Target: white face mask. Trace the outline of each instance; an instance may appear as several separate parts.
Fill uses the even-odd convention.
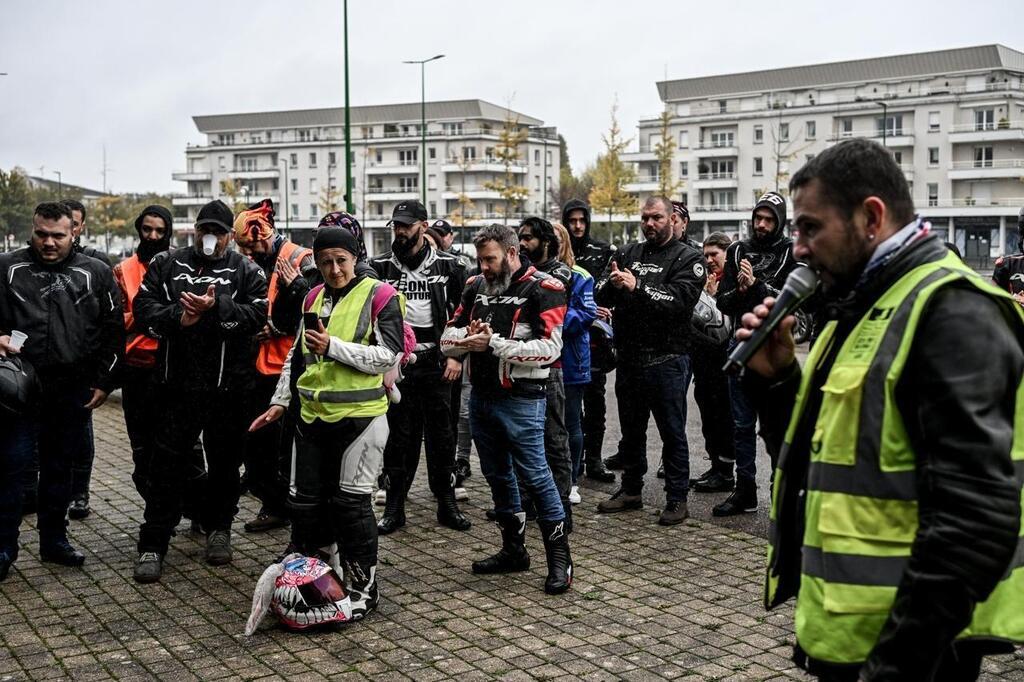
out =
[[[208,233],[203,236],[201,241],[203,254],[207,256],[213,256],[215,252],[217,244],[217,237],[213,234]]]

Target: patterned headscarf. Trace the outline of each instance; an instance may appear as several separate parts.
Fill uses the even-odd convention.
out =
[[[250,206],[247,210],[241,211],[235,218],[233,227],[235,239],[241,246],[246,246],[254,242],[267,240],[273,237],[275,231],[274,222],[275,215],[272,200],[268,198]]]
[[[359,261],[366,261],[367,255],[364,240],[363,230],[357,219],[353,216],[345,212],[331,212],[322,217],[317,228],[330,227],[340,227],[347,230],[355,237],[358,244],[359,252],[356,254]]]

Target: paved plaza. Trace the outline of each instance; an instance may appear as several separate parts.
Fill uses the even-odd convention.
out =
[[[361,623],[309,634],[288,633],[268,617],[253,638],[242,636],[256,578],[287,543],[287,529],[255,536],[241,532],[242,521],[252,517],[258,506],[252,498],[243,498],[234,536],[234,564],[215,568],[203,563],[204,540],[185,531],[173,539],[161,584],[139,585],[131,580],[142,503],[131,482],[131,457],[117,396],[95,414],[97,460],[92,489],[93,515],[71,525],[71,541],[87,554],[84,571],[39,564],[34,515],[23,523],[22,553],[9,579],[0,585],[0,681],[27,679],[209,679],[556,680],[760,680],[807,679],[789,660],[793,638],[791,606],[767,614],[761,606],[766,504],[756,516],[712,521],[709,508],[725,495],[692,496],[691,521],[668,529],[655,524],[663,495],[654,475],[660,443],[651,424],[651,467],[643,510],[608,516],[595,514],[596,503],[615,486],[586,483],[583,504],[576,507],[572,549],[577,571],[572,591],[556,598],[544,595],[545,555],[535,524],[527,532],[534,567],[527,573],[507,576],[473,576],[469,563],[497,549],[497,529],[483,518],[491,499],[475,461],[465,510],[475,525],[468,534],[437,527],[422,465],[407,506],[408,526],[380,540],[380,610]],[[1024,680],[1024,652],[987,661],[983,680]],[[696,412],[691,415],[691,462],[698,473],[705,468]],[[612,391],[607,449],[612,452],[618,435]]]

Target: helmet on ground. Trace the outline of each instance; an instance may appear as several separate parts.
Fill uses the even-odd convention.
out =
[[[351,603],[340,578],[331,566],[316,557],[309,557],[298,554],[291,554],[266,570],[259,580],[254,594],[253,607],[246,629],[246,635],[252,634],[269,609],[286,628],[300,630],[331,623],[349,622],[352,616]]]

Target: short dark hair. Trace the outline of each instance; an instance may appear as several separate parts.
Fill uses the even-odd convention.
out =
[[[87,213],[84,205],[80,201],[72,199],[65,199],[60,202],[69,208],[69,213],[76,210],[81,213],[83,223],[86,219]]]
[[[840,143],[818,154],[795,173],[789,184],[790,194],[816,179],[820,181],[823,196],[848,220],[856,209],[867,197],[876,196],[884,202],[892,214],[894,221],[902,225],[909,223],[915,217],[914,204],[905,176],[891,154],[876,142],[861,138],[855,138]]]
[[[58,221],[62,218],[68,218],[69,221],[73,221],[70,208],[63,202],[42,202],[35,207],[34,216],[38,216],[44,219],[54,221]]]
[[[549,257],[557,258],[559,249],[559,244],[557,235],[552,224],[541,217],[531,216],[521,221],[519,228],[529,227],[532,235],[538,238],[540,242],[548,245],[547,252]]]
[[[474,235],[473,240],[474,247],[478,250],[488,241],[494,241],[503,247],[506,251],[511,248],[518,249],[519,245],[518,235],[510,226],[494,223],[481,229]]]
[[[729,237],[725,233],[718,231],[710,234],[703,240],[703,246],[714,246],[722,249],[727,250],[732,243]]]
[[[443,241],[444,235],[437,229],[431,226],[425,229],[425,234],[429,234],[436,244],[439,250],[443,250]]]
[[[659,202],[662,204],[667,216],[671,216],[674,211],[673,201],[669,198],[661,195],[651,195],[644,202],[644,206]]]

